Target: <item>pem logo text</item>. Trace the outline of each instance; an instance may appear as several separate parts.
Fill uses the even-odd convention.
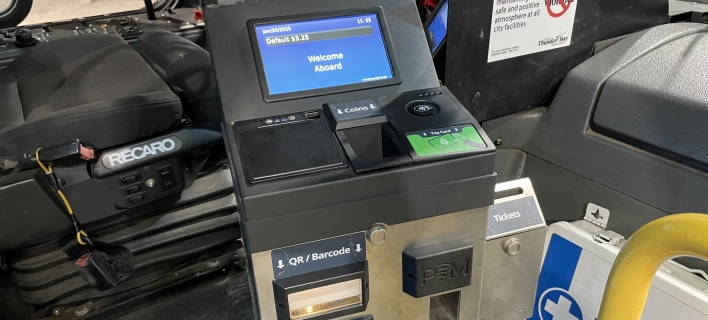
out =
[[[465,262],[458,261],[456,262],[442,263],[426,269],[421,270],[423,277],[419,277],[420,285],[423,286],[437,281],[441,282],[453,279],[459,277],[464,277],[470,275],[470,258],[463,261]]]

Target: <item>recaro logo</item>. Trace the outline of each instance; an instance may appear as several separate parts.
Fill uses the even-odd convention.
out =
[[[181,141],[176,137],[172,136],[170,137],[153,141],[117,151],[105,154],[102,158],[102,163],[108,168],[113,168],[128,164],[134,161],[149,158],[166,153],[179,150],[181,146]]]
[[[423,286],[433,281],[444,281],[453,279],[456,277],[468,276],[470,272],[470,260],[468,258],[462,262],[457,262],[442,263],[426,269],[421,270],[423,276],[419,277],[420,285]]]

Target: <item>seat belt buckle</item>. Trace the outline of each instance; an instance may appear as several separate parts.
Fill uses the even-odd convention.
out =
[[[129,277],[132,273],[134,269],[133,257],[131,251],[124,246],[92,240],[91,246],[81,245],[76,241],[71,241],[62,246],[62,250],[70,257],[80,257],[74,262],[74,267],[82,278],[93,288],[99,291],[103,291],[108,290],[116,286]]]
[[[121,280],[116,270],[103,254],[98,251],[91,251],[84,254],[75,262],[74,267],[82,278],[93,288],[100,291],[104,291],[112,288],[119,284]]]
[[[95,150],[94,146],[87,142],[77,139],[74,139],[51,146],[42,148],[39,151],[39,157],[42,162],[47,163],[51,163],[56,166],[71,166],[95,159]]]

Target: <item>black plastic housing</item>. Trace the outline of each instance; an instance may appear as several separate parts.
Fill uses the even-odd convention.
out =
[[[93,288],[100,291],[107,290],[114,287],[119,283],[120,279],[114,268],[108,260],[100,252],[94,251],[85,254],[74,264],[74,268],[83,279]]]
[[[56,166],[71,166],[80,164],[92,159],[94,147],[87,142],[76,139],[72,139],[56,145],[41,148],[38,152],[40,160],[45,163],[51,163]],[[82,154],[83,151],[88,154]]]
[[[402,267],[403,291],[416,298],[437,294],[471,285],[472,258],[473,252],[473,238],[471,237],[438,244],[405,250],[402,254]]]
[[[207,31],[224,113],[227,150],[232,166],[235,189],[238,196],[244,242],[249,254],[365,230],[377,222],[394,224],[491,205],[496,177],[494,170],[494,147],[479,125],[450,93],[439,85],[422,25],[414,2],[406,0],[385,1],[367,0],[348,2],[321,0],[306,0],[302,2],[251,2],[235,5],[210,6],[205,8]],[[242,146],[241,135],[246,129],[243,124],[254,125],[279,115],[295,115],[316,110],[322,115],[324,104],[376,97],[380,104],[405,107],[404,101],[427,94],[429,99],[444,99],[435,103],[456,105],[459,111],[453,118],[441,113],[427,120],[417,119],[404,110],[387,119],[403,146],[407,148],[400,134],[410,129],[436,128],[462,123],[471,124],[478,130],[489,148],[475,154],[438,158],[411,164],[409,159],[397,166],[357,173],[347,158],[347,165],[322,171],[314,171],[298,176],[255,183],[250,173],[250,156]],[[390,41],[388,52],[397,63],[401,83],[352,89],[345,92],[318,93],[285,101],[266,101],[259,76],[259,63],[252,46],[252,22],[287,20],[294,16],[310,14],[315,7],[319,16],[345,15],[357,10],[375,10],[384,21]],[[381,119],[376,119],[373,124],[382,124]],[[416,91],[415,96],[404,93]],[[437,202],[430,199],[446,199]]]

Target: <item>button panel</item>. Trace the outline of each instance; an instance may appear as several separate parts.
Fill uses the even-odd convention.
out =
[[[184,160],[178,154],[172,157],[151,162],[139,164],[131,164],[129,168],[123,168],[120,172],[113,176],[103,177],[96,177],[96,179],[102,179],[112,191],[112,196],[115,207],[121,209],[131,209],[148,205],[150,203],[157,202],[165,198],[177,196],[185,188],[185,173],[190,171],[184,167]],[[173,138],[177,141],[177,137]]]

